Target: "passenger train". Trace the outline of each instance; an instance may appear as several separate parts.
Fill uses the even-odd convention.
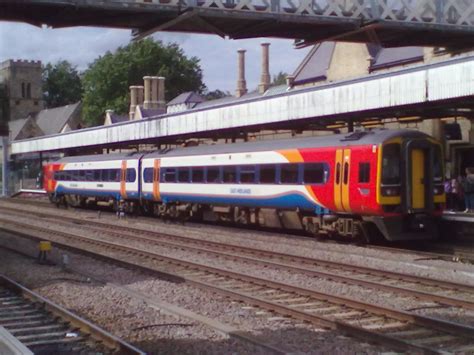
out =
[[[416,130],[376,130],[316,137],[219,145],[204,145],[193,147],[160,150],[156,152],[65,157],[44,167],[44,187],[54,203],[84,204],[102,201],[132,210],[140,209],[161,217],[214,221],[225,221],[239,224],[303,230],[313,235],[342,237],[369,240],[376,234],[390,241],[433,238],[437,235],[436,219],[442,212],[445,197],[443,187],[443,163],[441,145],[429,136]]]

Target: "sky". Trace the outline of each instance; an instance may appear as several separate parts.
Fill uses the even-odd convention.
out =
[[[166,43],[173,42],[178,43],[188,57],[194,56],[200,59],[204,82],[210,91],[218,89],[234,93],[236,88],[237,72],[237,49],[246,49],[246,74],[247,86],[249,90],[256,89],[260,77],[261,55],[260,42],[270,42],[270,72],[273,77],[280,72],[292,74],[309,49],[294,49],[292,40],[268,39],[261,38],[242,40],[235,40],[223,39],[215,35],[190,34],[161,32],[152,37]],[[88,28],[84,27],[60,29],[42,28],[20,23],[0,22],[0,62],[9,59],[41,60],[44,64],[66,59],[82,71],[99,56],[129,43],[131,36],[130,30],[122,30],[102,28]]]

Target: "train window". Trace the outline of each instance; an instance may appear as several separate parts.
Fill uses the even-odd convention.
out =
[[[236,167],[234,166],[224,166],[223,169],[223,182],[226,183],[235,183],[236,181]]]
[[[220,168],[218,167],[212,166],[214,167],[207,167],[207,182],[210,183],[219,183],[221,182],[220,175]]]
[[[110,181],[115,182],[120,182],[121,169],[110,169],[110,171],[109,175]]]
[[[176,168],[165,168],[161,170],[165,171],[163,173],[163,181],[166,182],[172,183],[176,182]]]
[[[273,164],[263,164],[265,165],[260,165],[260,183],[265,184],[275,184],[276,176],[276,166]]]
[[[298,183],[298,164],[282,164],[281,167],[281,183],[288,184],[294,184]]]
[[[131,168],[127,168],[126,173],[126,182],[135,182],[136,178],[136,173],[135,169]]]
[[[143,174],[143,179],[145,183],[152,183],[153,181],[153,168],[145,168]]]
[[[360,162],[359,165],[359,183],[369,183],[370,181],[370,163],[366,162]]]
[[[185,167],[184,167],[176,169],[178,170],[178,182],[183,182],[188,183],[189,181],[190,174],[189,173],[189,168]]]
[[[78,181],[85,181],[86,171],[84,170],[79,170],[78,175]]]
[[[341,170],[341,165],[342,164],[338,163],[336,165],[336,176],[335,181],[336,179],[336,184],[340,184]]]
[[[329,174],[329,170],[327,164],[323,163],[307,163],[303,165],[304,169],[303,179],[304,183],[309,184],[317,184],[326,183]]]
[[[101,180],[99,181],[106,182],[108,181],[108,170],[106,169],[102,169],[101,172]]]
[[[343,181],[346,186],[348,184],[349,170],[349,166],[348,162],[346,162],[344,163],[344,167],[343,176],[344,174]]]
[[[90,181],[94,181],[94,171],[92,170],[86,170],[85,173],[85,181],[92,182]]]
[[[240,167],[240,182],[243,183],[255,183],[255,175],[256,177],[255,170],[255,166],[253,165],[246,165]]]
[[[101,170],[94,170],[94,175],[93,177],[94,181],[101,181]]]
[[[204,182],[204,168],[202,167],[193,167],[192,170],[192,182],[196,183],[200,183]]]
[[[397,185],[401,183],[400,174],[400,145],[396,143],[388,144],[383,147],[382,164],[382,179],[381,183],[384,185]]]

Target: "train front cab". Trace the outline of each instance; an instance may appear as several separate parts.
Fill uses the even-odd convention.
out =
[[[379,151],[378,162],[377,201],[382,211],[381,216],[369,217],[386,239],[391,241],[404,240],[436,239],[438,235],[438,222],[444,205],[445,199],[443,184],[443,158],[441,145],[430,137],[400,137],[385,142]]]

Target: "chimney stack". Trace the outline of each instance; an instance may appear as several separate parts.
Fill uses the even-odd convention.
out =
[[[242,49],[238,49],[238,79],[237,84],[236,97],[240,97],[247,93],[247,90],[245,76],[245,54],[246,50]]]
[[[259,89],[259,93],[262,94],[270,87],[271,77],[270,79],[269,64],[269,49],[270,43],[263,43],[261,44],[262,52],[261,74],[261,76],[260,83],[258,89]]]
[[[292,87],[294,83],[295,78],[296,77],[292,75],[288,75],[286,78],[286,83],[288,87]]]
[[[151,78],[150,76],[146,76],[142,79],[144,80],[144,99],[143,108],[146,109],[150,109],[151,107],[151,103],[152,99],[151,94]]]
[[[159,93],[158,84],[159,78],[156,76],[152,76],[151,79],[151,99],[150,108],[153,109],[157,109],[158,107],[158,97]]]
[[[129,119],[132,120],[134,119],[135,111],[138,101],[139,90],[137,86],[130,86],[130,104],[129,115]]]
[[[165,77],[158,77],[158,100],[157,98],[158,104],[158,108],[164,108],[165,106]]]
[[[144,101],[144,86],[136,86],[137,90],[137,105],[142,106]]]

